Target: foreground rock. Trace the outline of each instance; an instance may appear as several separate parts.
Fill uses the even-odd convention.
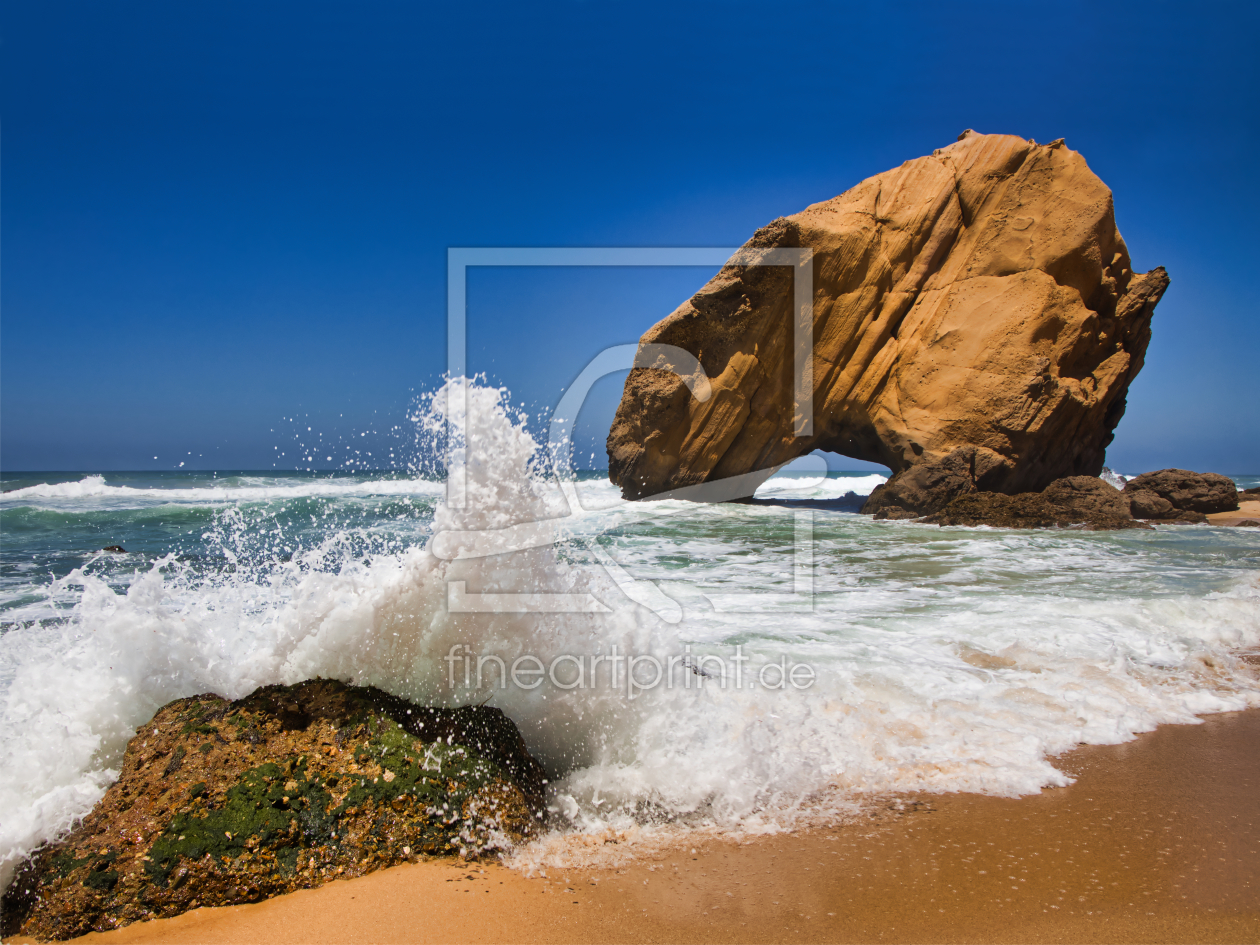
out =
[[[543,813],[544,775],[510,720],[495,708],[431,709],[418,707],[373,688],[349,687],[335,681],[317,680],[290,687],[266,687],[235,703],[209,694],[176,701],[161,709],[128,744],[120,777],[82,823],[63,841],[43,849],[21,869],[3,898],[4,933],[56,940],[113,928],[141,919],[179,914],[191,908],[252,901],[405,862],[423,854],[475,856],[519,841],[536,830]]]
[[[749,473],[749,494],[761,474],[817,448],[886,465],[898,474],[921,464],[939,464],[963,447],[984,460],[970,473],[973,489],[1007,493],[1038,492],[1060,477],[1099,474],[1129,386],[1143,364],[1153,310],[1169,283],[1163,268],[1136,275],[1114,219],[1111,193],[1080,156],[1058,142],[1042,146],[1018,137],[967,133],[956,143],[865,181],[840,196],[769,224],[746,244],[748,262],[760,249],[809,247],[813,252],[812,433],[795,437],[800,411],[794,403],[793,280],[805,275],[786,266],[728,265],[689,301],[647,332],[640,342],[674,345],[695,355],[712,383],[712,396],[700,403],[678,375],[654,367],[631,370],[608,440],[611,478],[629,499]]]

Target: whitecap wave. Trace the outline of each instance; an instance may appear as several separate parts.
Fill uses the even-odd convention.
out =
[[[0,880],[7,881],[15,862],[88,811],[113,777],[128,738],[166,701],[209,690],[234,699],[268,683],[292,683],[318,675],[376,686],[424,704],[491,701],[516,721],[531,749],[553,774],[551,802],[556,835],[534,849],[532,863],[561,862],[613,835],[645,837],[659,829],[767,831],[851,811],[854,799],[872,792],[965,790],[1014,795],[1067,781],[1048,759],[1079,742],[1118,742],[1165,722],[1193,722],[1199,714],[1260,705],[1260,681],[1237,652],[1260,646],[1260,592],[1254,571],[1223,571],[1222,549],[1253,561],[1256,539],[1241,530],[1184,529],[1134,533],[1012,532],[884,526],[853,515],[816,515],[812,521],[812,598],[795,599],[796,507],[621,502],[605,483],[586,483],[605,508],[573,511],[542,475],[537,446],[501,391],[471,386],[468,421],[481,458],[470,464],[467,508],[437,504],[425,534],[477,532],[570,515],[568,540],[481,558],[438,558],[422,545],[384,549],[365,560],[339,525],[291,558],[254,554],[272,541],[271,519],[235,505],[225,512],[215,548],[233,567],[207,572],[168,556],[141,570],[122,588],[85,565],[48,589],[76,599],[70,619],[18,627],[0,637],[0,755]],[[456,645],[479,657],[555,659],[629,653],[676,660],[674,684],[629,695],[625,685],[563,688],[554,679],[536,689],[502,688],[448,660]],[[457,581],[464,595],[587,595],[604,605],[599,613],[459,612],[450,605]],[[806,688],[735,688],[731,665],[702,676],[680,659],[731,656],[741,646],[750,675],[777,661],[811,666],[815,681]],[[678,602],[685,616],[673,625],[627,597],[587,550],[589,540],[627,572]],[[764,602],[740,612],[717,613],[707,597],[717,592],[761,593]],[[860,491],[851,476],[815,483],[813,499]],[[399,488],[433,495],[435,482],[346,483],[347,489]],[[439,391],[419,421],[432,433],[445,427]]]
[[[115,508],[131,503],[171,502],[193,504],[220,504],[240,502],[255,502],[317,497],[340,498],[359,496],[434,496],[443,492],[443,483],[420,478],[399,478],[368,480],[337,478],[307,480],[245,481],[239,484],[198,487],[143,488],[108,484],[103,475],[89,475],[78,481],[57,483],[42,483],[12,490],[0,495],[0,503],[27,503],[33,500],[109,500]]]

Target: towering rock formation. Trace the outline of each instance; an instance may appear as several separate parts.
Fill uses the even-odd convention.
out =
[[[1058,141],[1042,146],[1015,136],[967,133],[954,144],[869,179],[844,194],[759,229],[745,248],[806,247],[813,251],[812,433],[794,436],[802,412],[794,402],[793,281],[806,271],[780,265],[728,265],[691,299],[648,331],[640,342],[675,345],[695,354],[711,381],[712,397],[698,402],[677,374],[651,367],[632,370],[608,438],[611,478],[629,499],[776,467],[815,448],[888,465],[894,472],[939,462],[964,447],[975,487],[1010,493],[1038,491],[1059,477],[1099,474],[1112,432],[1124,411],[1126,391],[1143,364],[1153,310],[1169,282],[1163,268],[1136,275],[1114,220],[1112,194],[1081,157]]]

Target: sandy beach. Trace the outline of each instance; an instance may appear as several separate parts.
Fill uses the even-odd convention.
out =
[[[1210,524],[1224,526],[1234,526],[1243,521],[1254,521],[1260,524],[1260,500],[1244,500],[1239,503],[1239,509],[1231,512],[1212,513],[1207,516]]]
[[[436,860],[405,866],[252,905],[200,910],[81,939],[101,943],[497,942],[702,942],[785,941],[822,942],[1253,942],[1260,939],[1260,818],[1254,803],[1260,780],[1260,710],[1206,717],[1202,725],[1166,726],[1121,746],[1084,746],[1059,758],[1056,764],[1077,779],[1073,785],[1018,799],[959,794],[886,799],[863,822],[740,843],[709,842],[646,857],[621,870],[557,871],[531,877],[501,866]]]

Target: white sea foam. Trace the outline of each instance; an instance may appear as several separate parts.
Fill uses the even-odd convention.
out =
[[[761,485],[755,494],[757,498],[776,498],[826,500],[841,498],[851,492],[861,497],[869,496],[876,487],[887,481],[887,477],[876,473],[866,476],[850,476],[835,478],[776,476]]]
[[[343,478],[264,482],[256,477],[238,484],[183,488],[143,488],[108,484],[103,475],[91,475],[73,482],[35,484],[0,494],[0,503],[28,503],[34,500],[107,500],[113,508],[138,504],[167,503],[172,502],[218,504],[280,500],[314,497],[341,498],[359,496],[434,496],[442,491],[442,483],[422,478],[402,478],[359,481]]]
[[[377,686],[422,703],[460,703],[487,698],[506,711],[555,778],[551,799],[556,834],[521,856],[527,866],[602,856],[611,835],[646,843],[661,830],[764,831],[843,813],[866,792],[969,790],[1014,795],[1066,781],[1047,758],[1080,742],[1117,742],[1164,722],[1190,722],[1203,713],[1260,705],[1260,683],[1236,652],[1260,646],[1260,590],[1253,572],[1220,570],[1229,549],[1254,557],[1255,539],[1240,530],[1187,529],[1113,534],[945,529],[830,512],[813,517],[814,599],[804,609],[791,602],[796,507],[623,503],[607,483],[585,483],[591,509],[566,519],[567,542],[488,557],[439,559],[422,546],[363,558],[333,554],[345,538],[338,530],[289,559],[205,574],[169,557],[114,587],[88,565],[48,589],[77,600],[69,620],[18,627],[0,638],[0,679],[6,687],[0,729],[0,854],[6,883],[17,860],[87,811],[114,776],[125,743],[159,706],[174,698],[210,690],[235,699],[263,684],[324,676]],[[818,679],[808,689],[738,689],[682,672],[694,687],[657,687],[628,700],[625,689],[467,687],[444,659],[456,644],[505,659],[619,653],[729,656],[737,643],[757,667],[780,659],[812,666]],[[536,445],[500,391],[474,386],[469,390],[470,500],[464,511],[438,504],[431,531],[469,533],[574,513],[540,475]],[[592,594],[608,613],[450,613],[450,581],[463,581],[468,594]],[[683,619],[673,625],[626,598],[586,551],[587,540],[683,605]],[[240,563],[267,537],[239,507],[229,507],[219,533],[222,553]],[[778,593],[755,612],[715,613],[706,596],[723,591]],[[807,497],[825,500],[884,481],[876,476],[817,481]],[[420,420],[433,433],[443,428],[445,397],[438,392]],[[767,483],[771,496],[801,499],[790,487]]]

